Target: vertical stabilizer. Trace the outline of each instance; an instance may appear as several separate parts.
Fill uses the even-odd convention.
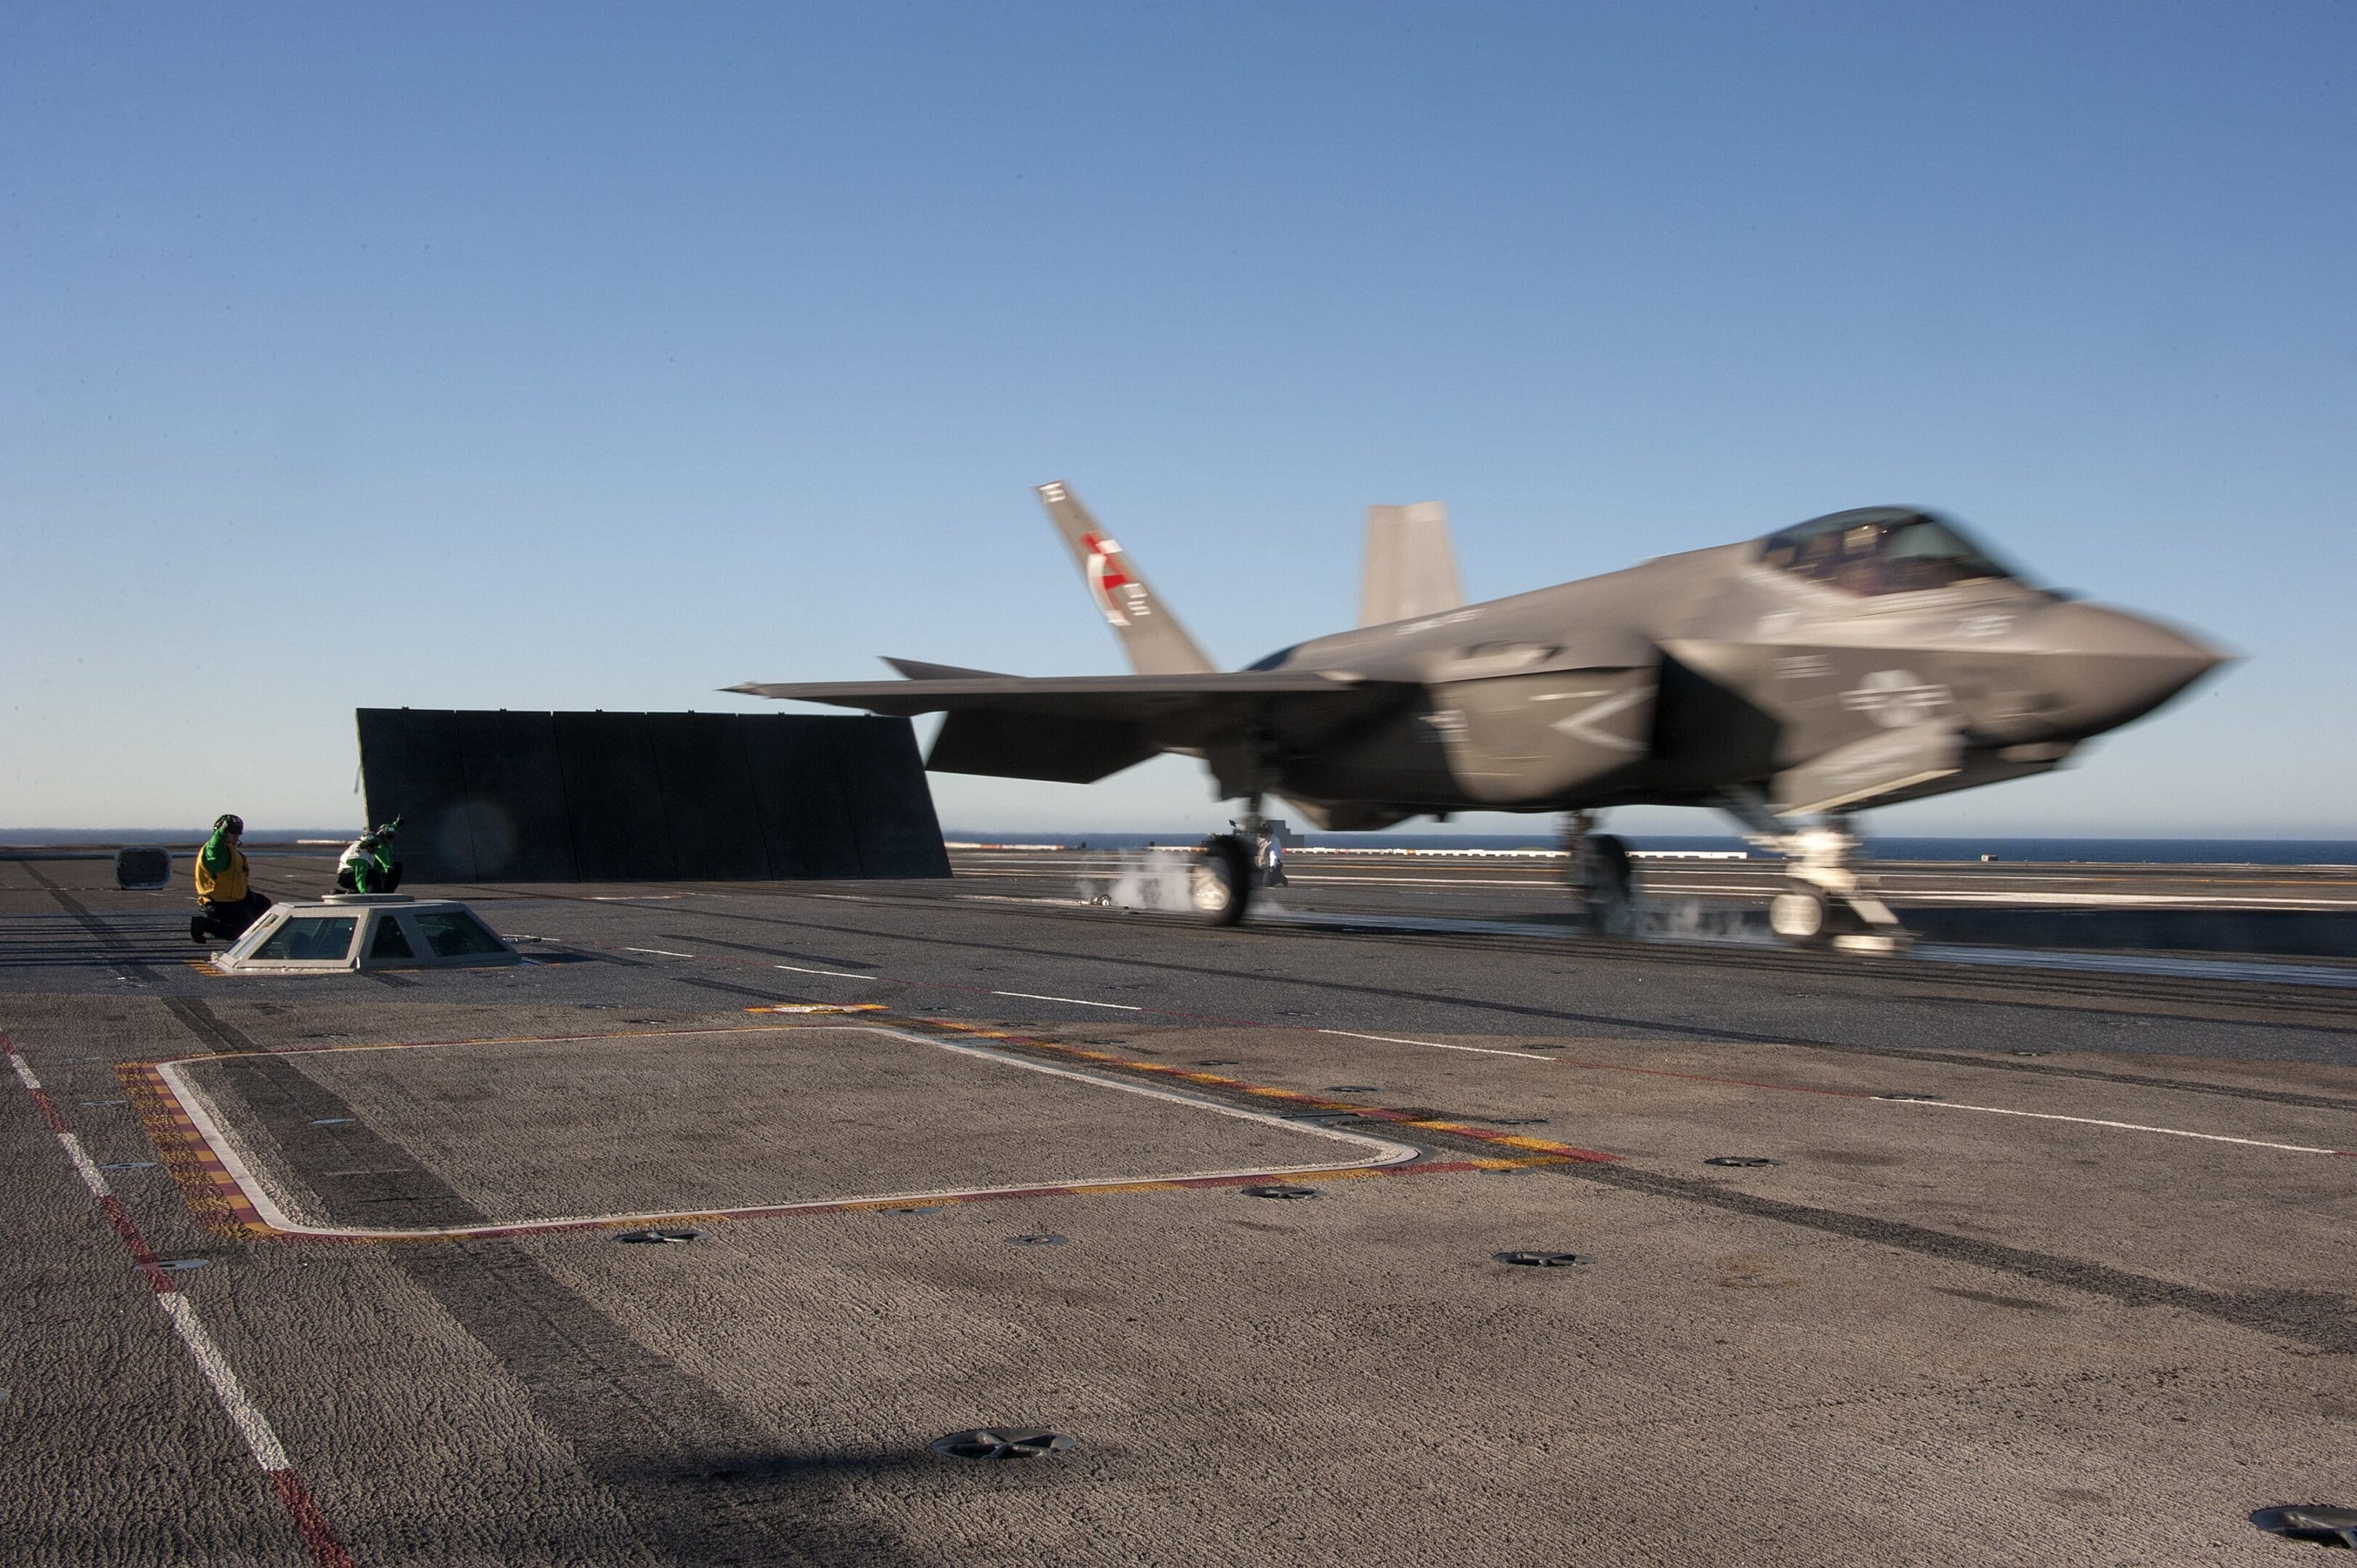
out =
[[[1460,607],[1464,599],[1443,502],[1432,501],[1402,506],[1370,506],[1367,510],[1367,532],[1359,625],[1365,627],[1409,619]]]
[[[1053,482],[1038,487],[1037,495],[1072,552],[1092,598],[1120,639],[1133,670],[1141,674],[1212,673],[1218,670],[1153,590],[1117,542],[1106,533],[1063,482]]]

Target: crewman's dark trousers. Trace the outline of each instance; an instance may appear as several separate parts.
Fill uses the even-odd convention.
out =
[[[272,906],[272,900],[258,891],[249,891],[243,898],[233,902],[206,900],[199,903],[199,913],[197,918],[204,932],[226,941],[233,941],[246,931],[257,918]]]

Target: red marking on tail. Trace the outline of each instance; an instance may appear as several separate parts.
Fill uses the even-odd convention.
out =
[[[1117,543],[1093,532],[1082,535],[1082,545],[1090,553],[1092,575],[1098,586],[1107,589],[1129,585],[1132,580],[1118,564],[1122,557]]]

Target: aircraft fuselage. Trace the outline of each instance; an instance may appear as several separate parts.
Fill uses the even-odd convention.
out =
[[[1274,756],[1277,790],[1338,827],[1446,810],[1550,811],[1631,803],[1711,804],[1748,783],[1781,810],[1832,809],[1861,798],[1882,803],[2047,770],[2081,741],[2147,713],[2215,664],[2219,656],[2160,624],[1996,577],[1863,598],[1760,563],[1760,545],[1741,543],[1659,559],[1623,571],[1390,626],[1366,628],[1299,644],[1261,668],[1328,671],[1422,686],[1423,699],[1351,735]]]
[[[1660,558],[1620,572],[1475,605],[1455,605],[1454,570],[1430,515],[1380,507],[1374,541],[1398,543],[1366,601],[1452,607],[1308,640],[1238,671],[1220,671],[1118,544],[1060,482],[1039,492],[1137,672],[1135,676],[1025,678],[898,660],[903,682],[740,685],[733,690],[902,714],[947,713],[928,764],[938,770],[1087,782],[1168,750],[1203,757],[1224,800],[1279,793],[1328,829],[1378,828],[1414,815],[1463,811],[1576,811],[1628,803],[1724,806],[1752,821],[1882,804],[2051,769],[2083,740],[2141,716],[2220,662],[2221,655],[2158,622],[2037,589],[1998,564],[1952,522],[1910,508],[1867,508],[1807,521],[1760,540]],[[1416,595],[1404,571],[1447,566],[1446,593]]]

